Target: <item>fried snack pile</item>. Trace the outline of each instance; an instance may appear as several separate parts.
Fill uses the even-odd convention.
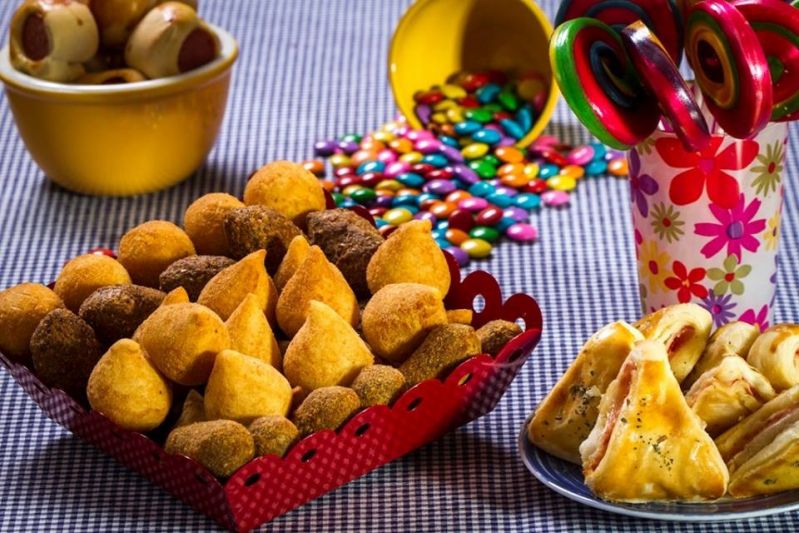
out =
[[[695,304],[678,304],[647,315],[632,326],[620,320],[603,328],[588,340],[568,370],[539,405],[528,426],[528,439],[546,452],[582,466],[587,486],[602,499],[634,503],[658,500],[687,501],[710,501],[726,496],[740,498],[799,489],[799,356],[799,325],[779,324],[761,333],[757,327],[740,322],[726,324],[711,334],[711,315]],[[491,352],[483,338],[482,351]],[[491,331],[503,331],[492,325]]]
[[[495,354],[522,330],[514,322],[494,321],[475,331],[471,309],[446,310],[443,301],[452,281],[445,257],[431,237],[429,223],[411,224],[385,241],[366,218],[346,209],[325,210],[324,194],[318,181],[300,165],[284,161],[266,165],[252,176],[242,201],[228,194],[210,193],[188,206],[182,227],[164,220],[145,221],[120,237],[118,258],[107,252],[79,256],[65,264],[52,289],[28,282],[0,292],[0,351],[13,361],[29,365],[46,385],[62,389],[77,401],[96,410],[123,429],[165,437],[165,451],[189,456],[223,479],[254,457],[267,454],[283,456],[298,440],[317,431],[336,430],[364,407],[393,404],[409,387],[428,379],[443,378],[462,361],[481,353]]]

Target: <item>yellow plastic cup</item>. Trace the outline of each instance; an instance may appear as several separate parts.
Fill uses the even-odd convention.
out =
[[[464,70],[494,69],[514,73],[533,71],[540,73],[549,84],[549,93],[545,104],[532,129],[518,144],[525,146],[531,143],[545,128],[554,110],[559,94],[553,79],[548,53],[548,45],[552,30],[551,22],[533,0],[417,0],[405,13],[394,32],[389,51],[389,78],[396,104],[411,126],[418,128],[423,127],[414,113],[414,93],[442,83],[453,73]]]

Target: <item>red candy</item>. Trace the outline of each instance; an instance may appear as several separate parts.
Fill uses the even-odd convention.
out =
[[[503,214],[503,210],[500,208],[492,206],[482,210],[477,215],[475,220],[478,225],[487,226],[492,226],[498,223],[502,218]]]
[[[448,219],[449,227],[460,231],[467,232],[475,225],[475,219],[471,212],[461,209],[456,209],[450,213]]]

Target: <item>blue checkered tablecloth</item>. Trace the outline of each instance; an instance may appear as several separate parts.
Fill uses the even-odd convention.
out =
[[[637,318],[638,305],[626,182],[606,177],[582,183],[568,210],[545,210],[533,217],[542,237],[530,247],[503,243],[489,261],[478,264],[498,276],[506,293],[525,292],[535,295],[544,311],[546,328],[542,343],[492,414],[279,519],[264,528],[270,531],[619,531],[795,531],[799,525],[799,513],[722,525],[683,525],[627,519],[582,507],[551,492],[527,473],[519,458],[515,442],[524,419],[566,367],[583,340],[602,325],[619,318]],[[217,145],[204,168],[194,177],[169,191],[137,198],[115,199],[77,196],[51,185],[30,160],[20,140],[4,98],[0,108],[0,288],[28,280],[50,281],[66,259],[97,245],[113,247],[126,229],[152,217],[179,221],[189,201],[210,190],[241,194],[248,173],[270,159],[307,159],[314,140],[346,132],[366,132],[394,114],[386,76],[386,54],[391,32],[408,2],[373,0],[200,0],[205,18],[230,30],[239,40],[243,51],[236,69],[226,120]],[[6,373],[0,372],[0,531],[193,531],[217,529],[214,523],[68,433],[47,419]],[[776,319],[799,321],[799,306],[791,300],[799,287],[799,221],[797,213],[796,153],[788,154],[788,188]],[[562,102],[548,131],[576,144],[588,139]],[[0,1],[0,27],[5,29],[17,0]],[[553,17],[557,2],[545,0],[542,7]]]

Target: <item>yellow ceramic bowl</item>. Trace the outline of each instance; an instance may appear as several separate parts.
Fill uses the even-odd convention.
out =
[[[221,40],[221,56],[212,63],[182,75],[121,85],[84,85],[53,83],[37,79],[15,70],[10,64],[8,46],[0,50],[0,78],[5,84],[7,97],[20,134],[32,157],[50,179],[67,189],[86,194],[123,196],[150,192],[170,186],[191,175],[203,162],[216,139],[225,110],[232,66],[238,55],[238,45],[231,35],[218,27],[212,27]]]
[[[549,62],[548,45],[552,27],[546,16],[533,0],[417,0],[407,11],[396,28],[389,51],[389,78],[397,106],[412,126],[417,128],[422,127],[414,113],[413,92],[441,83],[452,73],[462,70],[494,69],[514,72],[537,71],[549,81],[550,91],[546,103],[532,130],[520,142],[521,146],[529,144],[540,134],[549,121],[556,105],[558,94]]]

